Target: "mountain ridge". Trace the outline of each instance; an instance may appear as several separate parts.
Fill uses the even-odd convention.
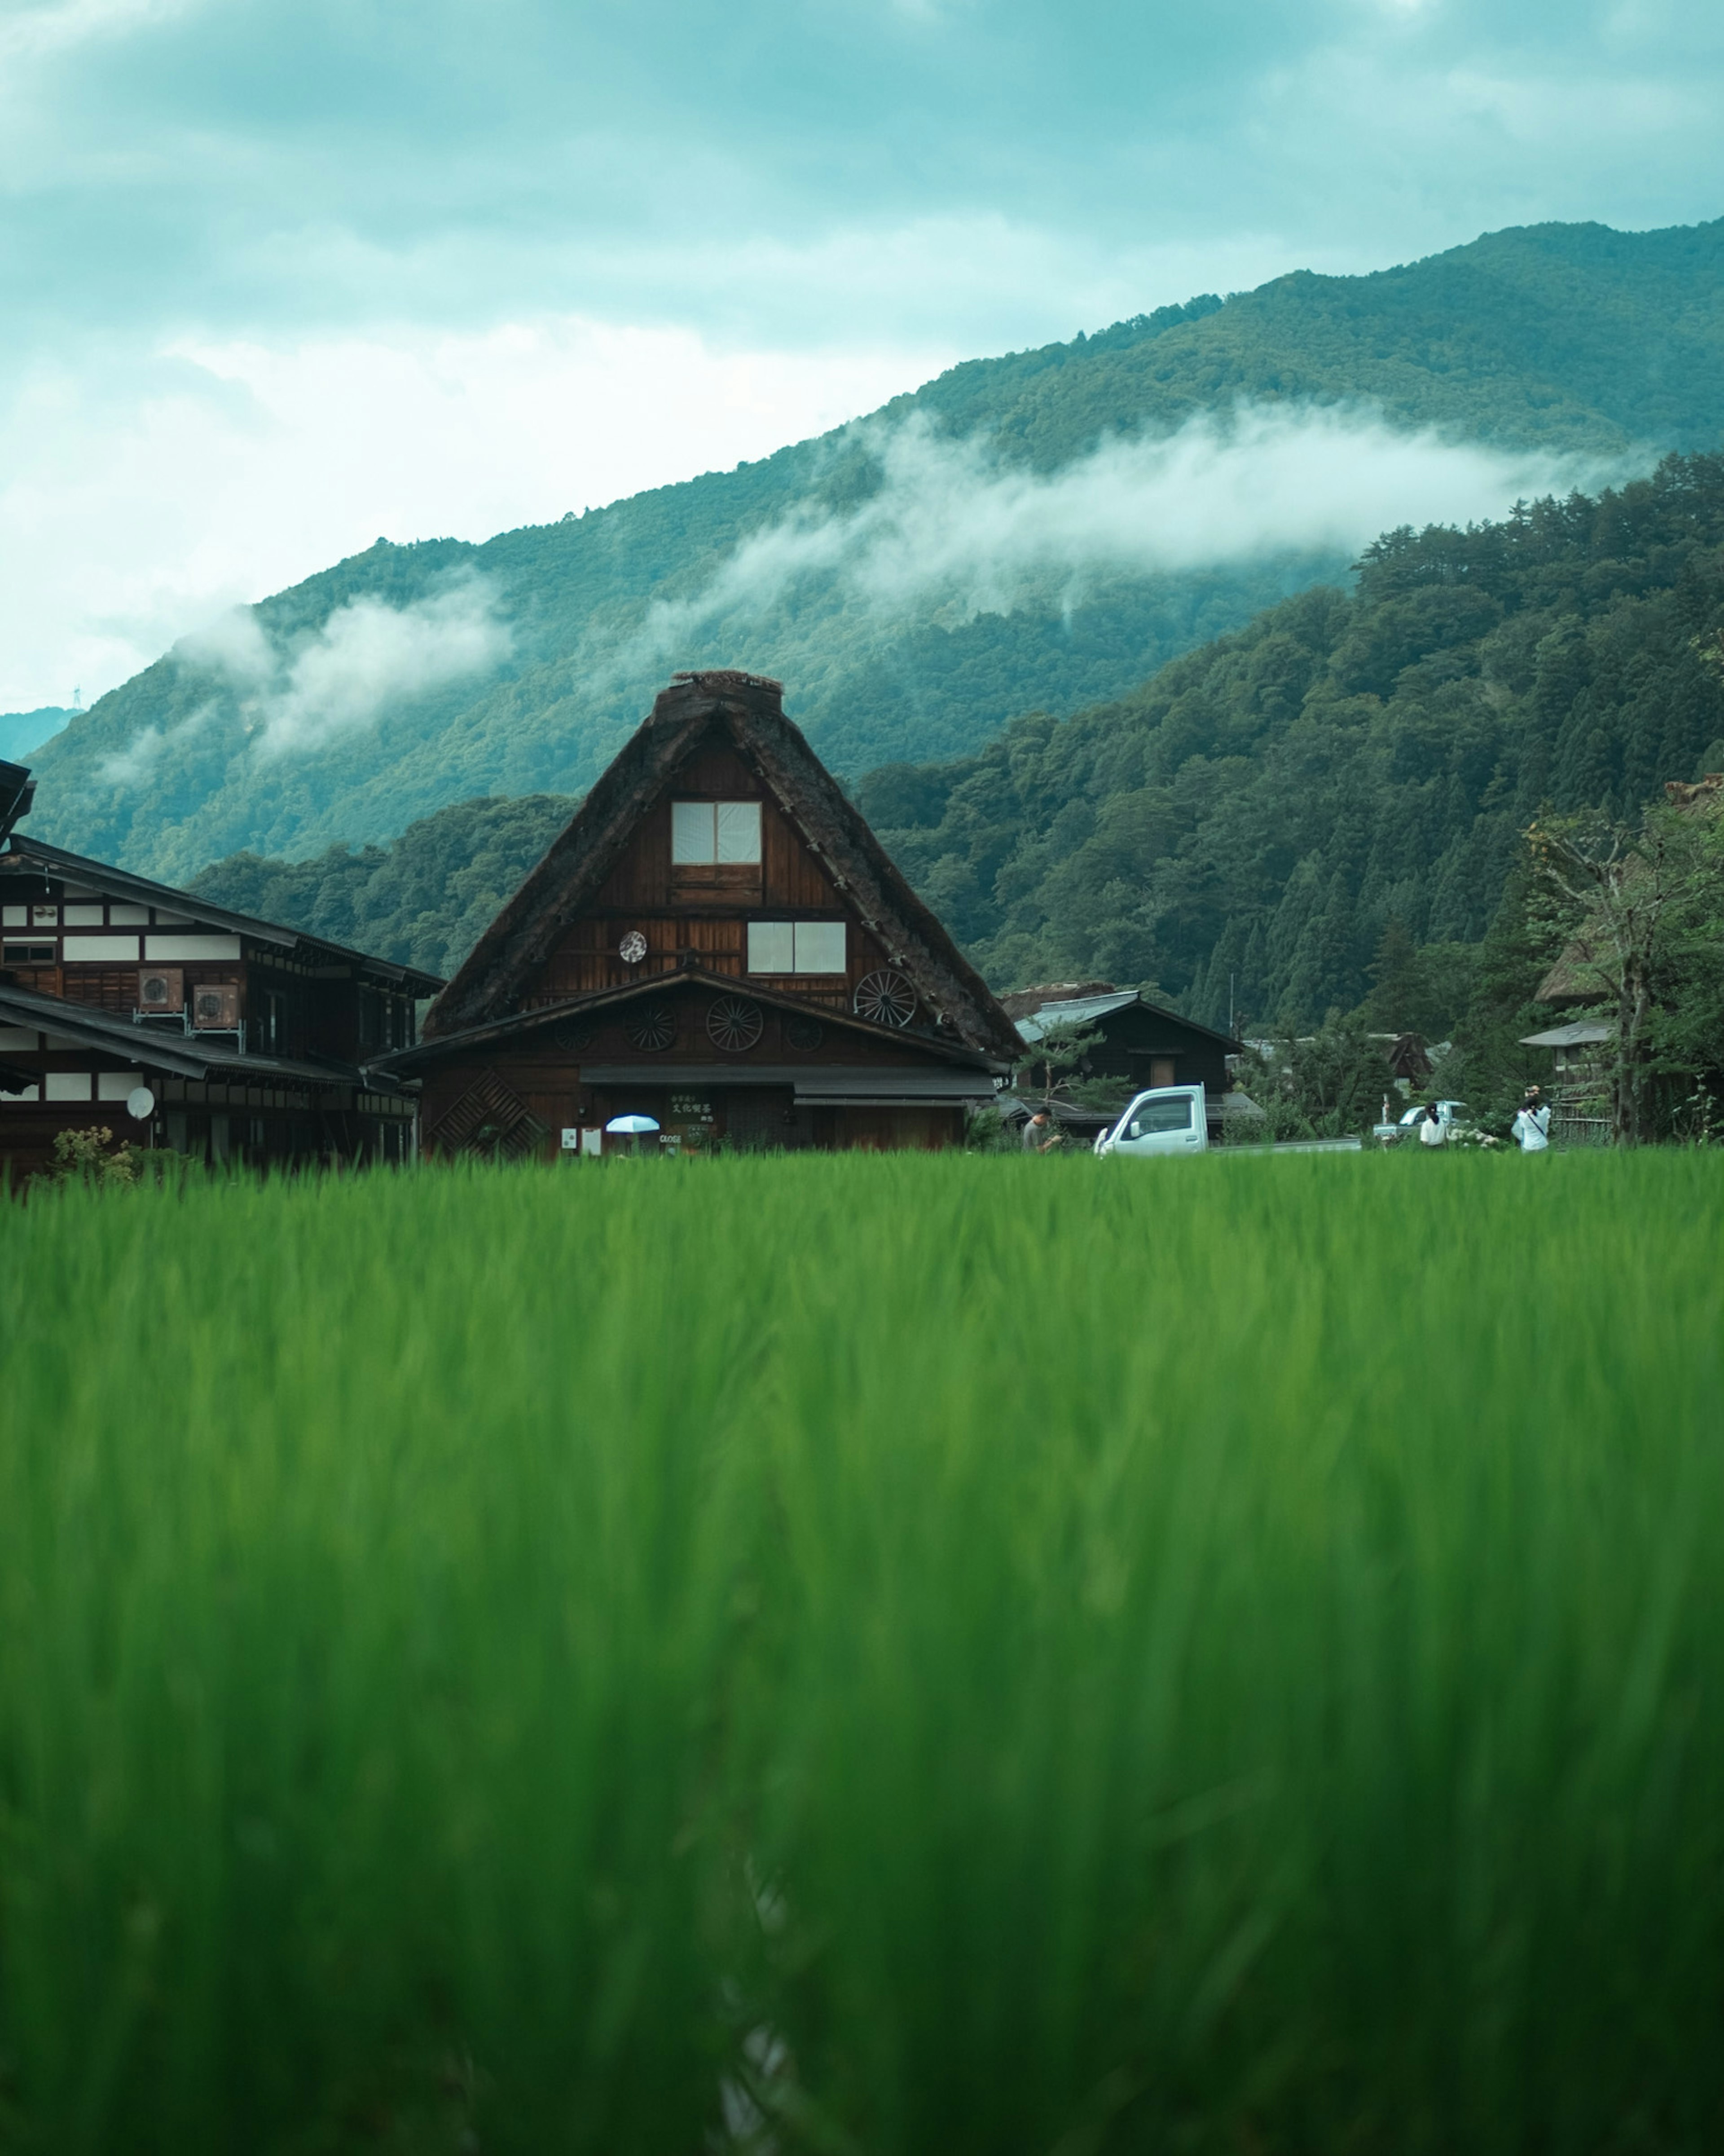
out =
[[[39,756],[38,826],[59,841],[179,880],[241,848],[304,858],[334,839],[364,844],[470,796],[579,792],[631,732],[657,683],[680,666],[735,661],[787,678],[804,730],[839,771],[972,753],[1027,710],[1063,716],[1125,693],[1167,662],[1298,590],[1344,578],[1354,549],[1325,542],[1150,573],[1027,572],[996,601],[916,591],[895,614],[859,586],[840,548],[892,501],[892,454],[921,459],[930,508],[985,454],[980,504],[1131,444],[1160,444],[1195,424],[1224,445],[1242,404],[1291,413],[1371,406],[1393,427],[1534,452],[1619,459],[1706,445],[1724,434],[1724,221],[1643,234],[1563,224],[1511,228],[1412,264],[1346,280],[1299,270],[1224,301],[1209,294],[1064,343],[959,364],[863,420],[749,463],[485,541],[382,542],[245,609],[251,672],[190,639],[77,718]],[[388,631],[415,688],[382,690],[350,725],[316,733],[347,650]],[[739,569],[773,548],[793,561],[777,584],[746,587]],[[427,644],[454,654],[443,676],[424,676]]]

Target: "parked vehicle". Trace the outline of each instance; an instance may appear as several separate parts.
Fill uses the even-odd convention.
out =
[[[1445,1100],[1436,1102],[1439,1121],[1446,1128],[1453,1123],[1465,1123],[1468,1119],[1466,1104],[1463,1101]],[[1422,1106],[1408,1108],[1399,1120],[1402,1128],[1409,1128],[1423,1119],[1425,1111]]]
[[[1208,1148],[1204,1087],[1196,1085],[1156,1088],[1137,1094],[1115,1125],[1098,1136],[1093,1149],[1098,1158],[1115,1153],[1131,1158],[1203,1152]]]
[[[1398,1121],[1374,1125],[1373,1135],[1384,1145],[1415,1142],[1418,1125],[1424,1120],[1426,1111],[1423,1103],[1408,1107]],[[1445,1142],[1457,1127],[1470,1126],[1470,1120],[1465,1101],[1441,1100],[1435,1104]]]

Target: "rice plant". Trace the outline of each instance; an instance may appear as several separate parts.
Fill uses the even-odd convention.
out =
[[[1724,2133],[1724,1301],[1717,1161],[1670,1154],[1542,1159],[1231,1158],[1145,1165],[948,1157],[720,1160],[44,1195],[6,1214],[0,1259],[0,2147],[80,2152],[844,2151],[1701,2151]]]

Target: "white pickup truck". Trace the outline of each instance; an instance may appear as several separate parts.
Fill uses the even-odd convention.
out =
[[[1093,1149],[1096,1157],[1148,1158],[1172,1154],[1195,1154],[1209,1149],[1203,1086],[1196,1085],[1153,1089],[1137,1094],[1115,1124],[1097,1137]],[[1260,1156],[1266,1153],[1360,1152],[1362,1143],[1357,1137],[1286,1141],[1237,1147],[1237,1152]]]
[[[1137,1095],[1115,1125],[1098,1136],[1093,1149],[1098,1158],[1114,1154],[1133,1158],[1205,1152],[1208,1147],[1204,1087],[1196,1085],[1153,1089]]]

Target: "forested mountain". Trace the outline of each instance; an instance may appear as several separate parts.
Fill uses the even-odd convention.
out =
[[[77,715],[74,709],[58,707],[41,707],[30,711],[0,714],[0,759],[13,761],[29,757]]]
[[[449,978],[574,814],[577,798],[535,794],[520,798],[481,798],[452,805],[413,824],[390,844],[352,850],[341,844],[310,860],[295,862],[242,853],[213,865],[194,880],[192,888],[218,903],[258,918],[271,920]]]
[[[1251,293],[1165,309],[1071,343],[962,366],[859,424],[762,460],[475,547],[449,540],[377,546],[239,616],[220,635],[185,644],[82,715],[41,753],[36,828],[59,841],[181,880],[235,849],[292,855],[389,836],[415,819],[475,794],[577,791],[604,765],[674,668],[726,662],[779,674],[815,747],[841,772],[973,752],[1024,711],[1063,715],[1125,692],[1173,655],[1243,624],[1267,603],[1346,572],[1333,535],[1204,536],[1202,471],[1177,498],[1188,522],[1172,567],[1133,555],[1137,531],[1112,555],[1095,535],[1129,506],[1130,459],[1195,418],[1248,457],[1270,409],[1372,406],[1393,426],[1443,429],[1455,441],[1606,457],[1712,445],[1724,432],[1724,223],[1653,234],[1553,225],[1496,234],[1424,262],[1360,279],[1289,275]],[[1063,495],[1033,490],[1075,474]]]
[[[1152,981],[1201,1020],[1224,1023],[1231,996],[1260,1024],[1307,1024],[1362,1000],[1373,955],[1392,923],[1416,945],[1477,943],[1492,922],[1528,824],[1542,808],[1630,815],[1669,781],[1724,767],[1724,696],[1716,657],[1724,621],[1724,457],[1668,459],[1653,478],[1599,496],[1543,501],[1483,526],[1388,533],[1365,552],[1353,591],[1313,589],[1269,610],[1247,629],[1171,663],[1134,695],[1062,721],[1028,716],[977,757],[946,764],[884,767],[861,780],[858,799],[896,860],[997,987],[1060,978]]]
[[[1627,818],[1670,780],[1724,767],[1724,457],[1670,459],[1651,479],[1598,497],[1540,501],[1494,525],[1389,533],[1366,550],[1353,591],[1313,589],[1269,610],[1245,629],[1173,661],[1131,696],[1059,721],[1043,713],[1021,718],[979,756],[942,764],[890,763],[856,782],[858,801],[901,866],[999,988],[1059,978],[1152,983],[1203,1020],[1224,1023],[1230,1002],[1257,1027],[1306,1026],[1378,991],[1382,1024],[1447,1031],[1479,979],[1476,957],[1521,860],[1521,834],[1540,810],[1599,809]],[[195,886],[229,904],[447,973],[573,810],[567,798],[470,801],[417,823],[394,844],[293,864],[242,855],[210,869]],[[1532,992],[1518,975],[1487,990],[1513,1006]]]

